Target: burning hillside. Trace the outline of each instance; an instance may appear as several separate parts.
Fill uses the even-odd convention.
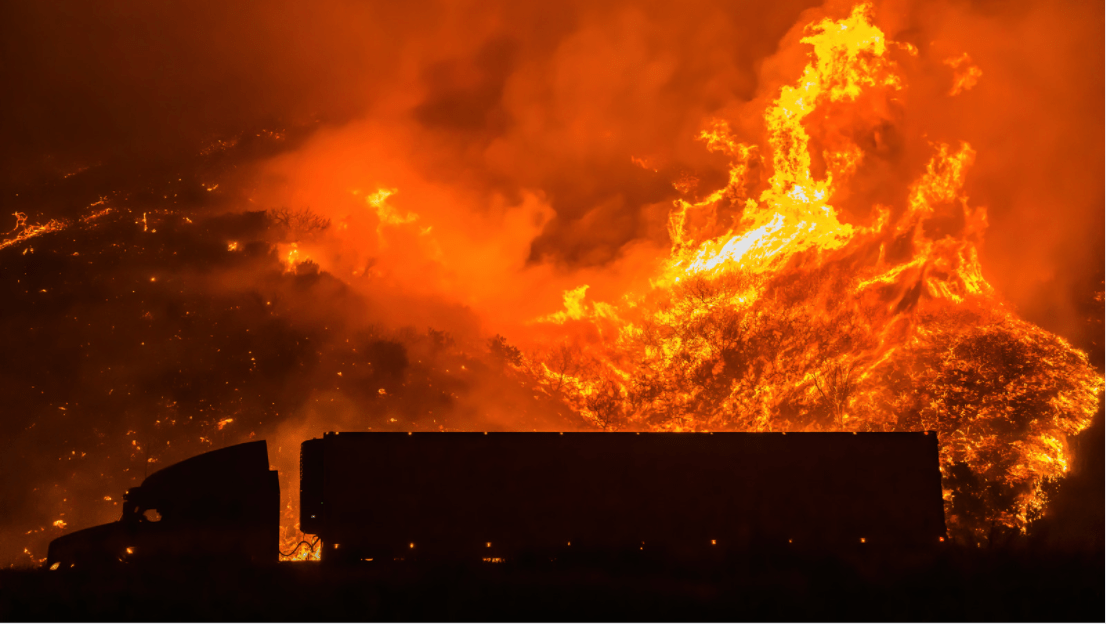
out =
[[[802,42],[813,46],[812,60],[794,85],[784,86],[765,114],[767,149],[735,142],[723,121],[701,134],[708,147],[732,158],[728,185],[697,202],[678,199],[668,221],[673,247],[670,261],[645,294],[629,294],[617,305],[585,303],[586,286],[565,293],[566,311],[540,321],[560,324],[576,338],[525,365],[549,394],[563,398],[581,415],[602,429],[785,431],[937,431],[941,444],[949,524],[965,536],[981,538],[996,524],[1021,530],[1045,508],[1044,487],[1067,472],[1066,438],[1085,429],[1098,409],[1103,380],[1081,352],[1056,336],[1016,317],[983,276],[977,248],[987,225],[985,208],[972,206],[963,188],[975,154],[968,144],[935,143],[923,173],[910,184],[902,210],[875,204],[867,226],[843,224],[831,203],[868,156],[849,127],[850,107],[866,109],[857,118],[892,114],[905,87],[893,57],[918,55],[913,45],[890,42],[870,21],[871,6],[860,4],[847,18],[813,23]],[[959,77],[953,92],[965,88]]]
[[[736,6],[705,0],[676,7],[589,3],[543,7],[350,4],[335,0],[309,10],[292,5],[199,3],[185,16],[176,8],[73,10],[60,17],[46,7],[5,9],[5,38],[25,62],[0,64],[17,97],[4,101],[0,202],[10,220],[0,236],[3,426],[0,564],[38,564],[54,536],[118,518],[121,493],[158,468],[217,447],[264,438],[282,481],[283,551],[300,560],[320,546],[296,526],[298,444],[325,431],[938,431],[949,528],[964,543],[1032,527],[1078,459],[1072,443],[1102,410],[1101,68],[1081,42],[1100,39],[1101,7],[1038,5],[984,9],[957,4],[793,2]]]

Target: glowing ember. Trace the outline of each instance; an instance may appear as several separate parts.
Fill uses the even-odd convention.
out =
[[[13,214],[16,220],[15,226],[8,232],[3,235],[5,236],[0,242],[0,250],[12,246],[43,234],[60,230],[64,228],[65,224],[60,221],[53,219],[44,224],[27,224],[27,215],[23,213],[17,212]]]

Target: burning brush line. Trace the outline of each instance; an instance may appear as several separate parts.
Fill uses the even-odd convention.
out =
[[[19,244],[45,234],[62,231],[72,224],[63,220],[51,219],[45,223],[28,224],[28,216],[21,212],[16,212],[11,215],[15,218],[15,225],[10,231],[6,232],[0,242],[0,250]],[[82,224],[88,224],[112,212],[112,208],[105,207],[93,211],[83,216],[78,220]],[[106,198],[101,198],[100,200],[90,205],[89,209],[104,205]],[[33,247],[28,247],[23,250],[22,254],[33,253]]]
[[[829,106],[858,105],[859,98],[884,98],[891,106],[905,87],[891,53],[917,55],[913,45],[889,41],[870,20],[871,6],[861,3],[844,19],[811,24],[802,42],[813,46],[813,58],[795,84],[784,87],[765,112],[767,147],[737,143],[724,121],[701,133],[707,147],[731,157],[729,184],[700,202],[677,200],[670,214],[671,258],[648,292],[627,295],[616,304],[586,301],[586,285],[565,293],[565,310],[536,320],[535,324],[564,326],[565,341],[541,353],[515,358],[515,369],[600,429],[671,431],[938,431],[948,521],[951,531],[967,541],[981,540],[997,526],[1023,531],[1043,511],[1049,485],[1069,470],[1065,439],[1087,428],[1098,407],[1103,381],[1084,354],[1062,339],[1016,317],[983,278],[977,249],[987,225],[986,209],[971,206],[962,188],[975,154],[970,145],[935,143],[924,173],[910,185],[904,213],[894,216],[888,207],[874,206],[870,226],[843,224],[830,201],[861,165],[865,152],[843,132],[829,133],[817,155],[805,123]],[[957,81],[953,96],[975,84],[982,72],[970,66]],[[770,164],[772,175],[758,196],[752,170]],[[937,222],[960,224],[935,236]],[[826,173],[815,176],[815,157]]]

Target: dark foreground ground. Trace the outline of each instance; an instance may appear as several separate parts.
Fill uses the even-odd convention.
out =
[[[923,553],[890,553],[864,549],[842,554],[760,553],[714,561],[676,564],[639,558],[598,562],[491,563],[452,565],[421,562],[369,563],[342,569],[311,563],[288,563],[256,568],[192,563],[169,567],[122,565],[111,571],[0,570],[0,620],[278,620],[464,620],[709,621],[713,620],[990,621],[1104,621],[1104,553],[1043,552],[1020,549],[968,549],[949,546]]]

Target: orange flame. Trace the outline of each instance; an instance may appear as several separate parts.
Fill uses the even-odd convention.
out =
[[[16,225],[6,234],[10,236],[0,240],[0,249],[4,249],[43,234],[60,230],[65,227],[65,223],[57,220],[53,219],[44,224],[27,225],[27,215],[21,212],[12,213],[16,220]]]
[[[1087,428],[1096,409],[1103,382],[1083,354],[1063,340],[1014,316],[983,277],[976,245],[987,227],[986,210],[970,206],[962,187],[976,153],[967,145],[936,144],[924,172],[909,187],[905,210],[894,219],[890,208],[874,206],[871,226],[844,224],[830,201],[864,162],[864,149],[841,138],[823,152],[824,177],[814,176],[812,140],[804,121],[823,106],[854,103],[865,94],[895,95],[904,85],[887,50],[913,48],[889,43],[871,20],[871,6],[860,3],[847,18],[812,24],[802,42],[813,47],[812,59],[794,85],[784,86],[764,114],[772,173],[760,195],[750,197],[749,171],[762,148],[736,142],[726,122],[717,121],[701,135],[708,148],[731,157],[729,184],[696,204],[677,199],[670,215],[671,259],[646,293],[627,296],[621,305],[584,302],[587,285],[565,292],[565,309],[534,321],[547,324],[588,323],[596,330],[588,341],[571,340],[525,359],[518,367],[533,373],[542,392],[560,400],[601,429],[787,431],[791,430],[938,431],[949,525],[968,540],[996,523],[1022,530],[1044,509],[1044,485],[1067,472],[1066,437]],[[691,226],[693,216],[712,224],[725,208],[741,215],[721,237]],[[971,87],[982,74],[966,56],[957,61],[957,93]],[[935,234],[933,223],[952,214],[956,232]]]

